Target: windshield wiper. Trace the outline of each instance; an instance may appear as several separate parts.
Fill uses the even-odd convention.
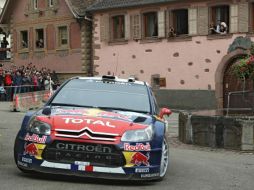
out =
[[[91,108],[96,108],[92,106],[80,105],[76,104],[62,103],[51,103],[51,106],[58,106],[62,107],[60,106],[72,107],[76,107]]]
[[[148,112],[139,110],[135,110],[126,108],[114,107],[97,107],[97,108],[105,110],[111,110],[126,111],[132,112],[145,113],[146,114],[150,112]]]

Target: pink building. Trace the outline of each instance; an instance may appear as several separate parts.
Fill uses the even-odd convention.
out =
[[[149,0],[145,1],[141,0],[128,1],[122,0],[107,0],[96,3],[87,9],[93,14],[93,25],[94,73],[98,75],[111,74],[126,78],[130,76],[134,76],[140,80],[148,81],[154,89],[159,99],[160,104],[176,108],[194,108],[198,109],[219,108],[225,107],[227,98],[228,92],[242,90],[242,81],[236,79],[229,71],[235,60],[248,52],[243,49],[236,48],[232,51],[228,51],[229,47],[237,37],[243,36],[252,38],[254,17],[253,13],[254,7],[254,1],[216,0],[187,0]],[[217,27],[218,23],[225,26],[220,31]],[[253,90],[253,85],[249,85],[249,90]],[[243,41],[247,39],[239,38]]]
[[[84,1],[68,0],[6,0],[0,20],[2,32],[11,37],[11,59],[6,61],[5,66],[8,67],[13,63],[18,66],[22,65],[26,65],[31,62],[39,68],[42,67],[46,67],[56,71],[58,74],[71,75],[80,75],[89,74],[91,70],[91,21],[87,19],[84,11],[87,6],[91,4],[93,0]]]

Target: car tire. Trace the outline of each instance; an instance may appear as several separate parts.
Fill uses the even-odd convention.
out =
[[[168,143],[166,137],[164,137],[162,145],[162,153],[161,157],[160,170],[160,175],[157,181],[159,181],[163,180],[163,179],[166,175],[168,170],[169,162],[169,148]]]

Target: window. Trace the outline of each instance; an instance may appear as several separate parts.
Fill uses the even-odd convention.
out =
[[[28,31],[21,31],[20,34],[20,39],[21,37],[20,43],[20,47],[21,49],[28,48]]]
[[[58,43],[59,47],[68,45],[68,35],[67,26],[60,26],[58,29]]]
[[[44,48],[44,30],[42,29],[36,29],[36,48]]]
[[[221,28],[222,24],[225,29],[225,31],[223,32],[227,33],[229,28],[229,7],[228,5],[224,5],[222,6],[218,6],[212,7],[211,11],[212,13],[211,15],[210,28],[214,28],[217,32],[220,31],[220,26]]]
[[[38,0],[33,0],[34,5],[34,9],[38,9]]]
[[[175,10],[172,12],[173,16],[173,27],[176,35],[181,35],[190,33],[188,31],[188,10],[184,9],[180,9],[182,10]]]
[[[113,40],[124,39],[125,37],[125,19],[124,15],[119,15],[121,16],[113,16],[112,19],[112,27],[113,35],[112,33],[113,37],[112,35]]]
[[[53,7],[54,5],[54,0],[48,0],[49,7]]]
[[[144,31],[144,36],[147,37],[157,37],[158,35],[158,23],[157,12],[151,12],[147,13],[144,13],[143,15]]]

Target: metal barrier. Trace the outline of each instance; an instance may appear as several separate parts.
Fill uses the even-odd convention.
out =
[[[236,91],[234,92],[229,92],[228,95],[226,113],[226,115],[233,114],[253,114],[254,112],[254,91]]]
[[[42,86],[34,85],[22,85],[20,86],[0,86],[0,101],[13,101],[14,98],[16,94],[21,94],[30,92],[34,92],[44,90],[46,90],[40,87]]]
[[[25,93],[16,94],[13,99],[13,101],[11,105],[11,111],[26,111],[34,109],[38,109],[40,107],[49,99],[52,94],[52,91],[48,90],[44,90],[46,91],[40,91]]]

